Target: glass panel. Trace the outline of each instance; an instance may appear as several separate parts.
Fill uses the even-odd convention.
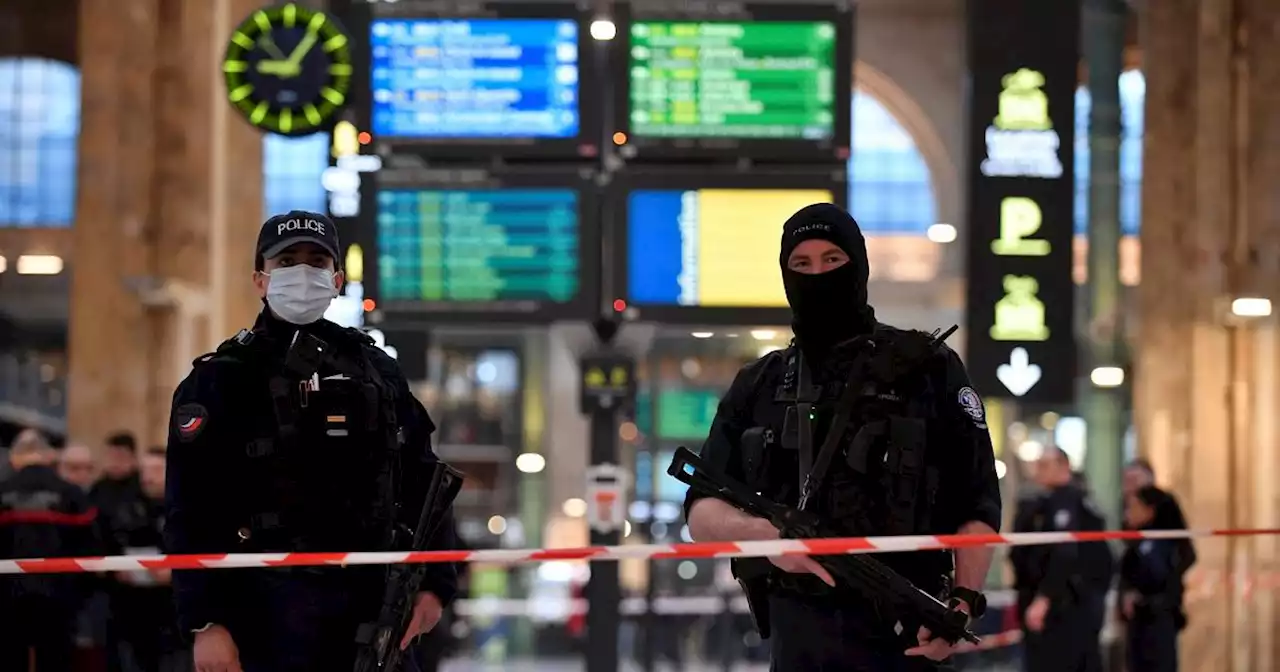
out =
[[[323,213],[327,213],[327,196],[321,181],[328,163],[329,136],[326,132],[299,138],[290,138],[268,134],[264,136],[263,152],[264,194],[264,219],[292,210],[304,210]]]
[[[45,59],[25,58],[0,58],[0,227],[70,227],[74,219],[76,194],[77,148],[80,119],[80,76],[77,69],[68,64]]]

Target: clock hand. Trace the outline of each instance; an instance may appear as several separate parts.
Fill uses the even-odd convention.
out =
[[[287,60],[287,58],[271,36],[264,34],[259,39],[259,44],[273,59],[282,61]]]
[[[283,78],[290,78],[295,77],[299,74],[301,69],[299,65],[294,64],[287,60],[261,60],[257,62],[255,70],[259,73],[266,75],[274,75]]]
[[[318,32],[309,29],[285,62],[296,68],[300,68],[301,61],[309,52],[318,40]]]

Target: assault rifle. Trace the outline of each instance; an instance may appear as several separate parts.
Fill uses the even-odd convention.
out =
[[[877,603],[889,606],[898,614],[916,618],[935,635],[953,643],[962,639],[975,643],[979,642],[978,636],[968,629],[968,615],[953,609],[917,587],[894,570],[868,555],[826,555],[813,558],[837,580]],[[771,501],[753,491],[747,486],[709,465],[688,448],[679,447],[667,473],[696,491],[722,500],[750,515],[766,519],[779,529],[783,538],[800,539],[819,539],[841,536],[826,533],[814,514]],[[748,599],[753,602],[761,597],[748,589]],[[762,636],[767,636],[768,623],[759,624]]]
[[[406,565],[394,565],[390,568],[379,615],[376,621],[362,624],[358,630],[356,640],[359,646],[354,671],[359,672],[398,672],[403,654],[399,647],[410,623],[415,602],[423,578],[429,568],[426,562]],[[437,462],[432,470],[426,495],[418,523],[413,531],[410,551],[426,551],[445,519],[452,504],[459,493],[463,482],[463,475],[443,462]]]

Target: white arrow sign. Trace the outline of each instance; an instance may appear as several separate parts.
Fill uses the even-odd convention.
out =
[[[1037,384],[1041,378],[1041,367],[1030,363],[1028,352],[1023,348],[1019,347],[1012,350],[1009,363],[1000,365],[997,370],[997,378],[1014,396],[1021,397]]]

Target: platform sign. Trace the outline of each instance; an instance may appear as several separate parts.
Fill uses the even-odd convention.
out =
[[[970,0],[969,4],[970,122],[968,293],[967,297],[968,369],[976,387],[988,396],[1014,398],[1039,403],[1069,403],[1073,396],[1076,373],[1072,263],[1074,188],[1074,102],[1078,79],[1079,3],[1027,3],[1004,0]]]
[[[583,413],[588,414],[617,407],[634,399],[636,388],[634,359],[620,355],[591,355],[583,358],[580,363],[580,406]]]

